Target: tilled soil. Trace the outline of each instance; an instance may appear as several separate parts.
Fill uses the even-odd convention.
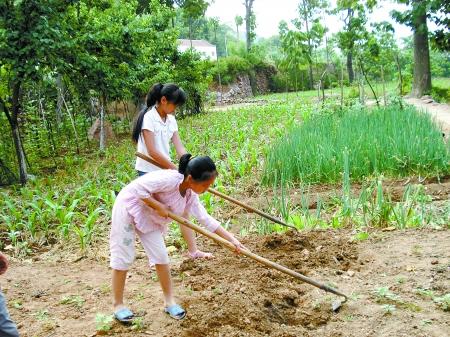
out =
[[[447,336],[450,329],[450,314],[437,304],[436,299],[450,292],[450,232],[446,230],[414,230],[372,233],[370,240],[355,243],[351,231],[318,230],[305,232],[246,237],[242,241],[252,251],[304,274],[313,279],[335,287],[350,296],[349,301],[335,314],[330,308],[336,296],[267,268],[247,258],[234,254],[206,241],[199,240],[203,249],[214,252],[215,258],[209,261],[189,261],[174,252],[172,268],[177,296],[189,313],[184,321],[175,321],[163,314],[161,290],[141,250],[127,282],[126,292],[127,304],[141,316],[138,324],[128,327],[115,323],[106,334],[116,336],[156,336],[223,337],[272,336],[281,337],[310,336]],[[110,275],[106,254],[74,262],[65,255],[58,259],[56,250],[22,261],[13,260],[7,274],[0,279],[12,317],[18,323],[22,337],[41,336],[94,336],[96,332],[95,316],[100,313],[111,314]]]

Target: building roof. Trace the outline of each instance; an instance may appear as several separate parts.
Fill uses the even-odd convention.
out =
[[[212,44],[205,40],[192,40],[192,47],[214,47],[216,46]],[[178,39],[178,41],[179,45],[187,47],[190,47],[191,45],[191,40],[187,39]]]

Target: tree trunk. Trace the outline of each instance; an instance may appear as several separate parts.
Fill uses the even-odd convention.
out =
[[[297,96],[298,96],[298,92],[297,81],[297,73],[295,70],[295,83],[294,81],[295,85],[295,91]]]
[[[304,17],[305,25],[306,32],[308,40],[308,49],[309,59],[308,63],[309,69],[309,89],[313,90],[313,73],[312,56],[312,52],[311,39],[309,30],[308,13],[308,7],[304,0],[303,1],[304,13],[305,13]]]
[[[317,88],[318,101],[320,101],[320,95],[321,85],[321,81],[319,80]]]
[[[309,89],[311,89],[312,90],[314,86],[313,83],[314,83],[313,80],[313,71],[312,64],[313,63],[309,62]]]
[[[19,131],[19,127],[17,123],[15,123],[12,127],[12,133],[16,151],[17,159],[18,157],[19,170],[20,182],[22,185],[26,184],[27,180],[27,169],[26,164],[25,153],[24,153]]]
[[[224,36],[225,50],[225,57],[228,57],[228,53],[227,42],[226,32]]]
[[[45,113],[43,103],[42,104],[43,99],[41,96],[40,90],[39,89],[38,96],[38,109],[43,121],[46,128],[46,131],[49,144],[52,146],[52,150],[54,154],[56,154],[56,145],[54,140],[50,121],[45,117]],[[54,155],[52,157],[55,167],[57,166],[56,160],[56,156]]]
[[[360,58],[359,60],[360,68],[364,78],[362,81],[363,88],[364,86],[364,79],[365,79],[369,86],[372,92],[376,102],[377,106],[378,107],[379,107],[379,103],[378,98],[375,91],[370,82],[368,78],[362,62]]]
[[[399,61],[398,54],[395,55],[397,67],[399,74],[399,96],[402,97],[403,95],[403,82],[401,70],[401,66]]]
[[[384,106],[386,106],[387,105],[386,90],[384,74],[384,68],[382,64],[381,67],[381,77],[382,81],[383,93]]]
[[[286,77],[286,105],[288,102],[288,91],[289,93],[288,81],[289,79],[287,75]]]
[[[100,151],[103,152],[104,152],[105,148],[105,137],[104,118],[104,106],[106,105],[106,101],[104,97],[101,99],[100,114],[100,138]]]
[[[63,98],[64,92],[64,84],[62,80],[62,75],[58,73],[56,81],[57,93],[57,97],[56,116],[57,128],[58,130],[62,121]]]
[[[353,55],[352,51],[349,51],[347,54],[347,68],[349,79],[349,84],[353,83],[354,79],[353,61]]]
[[[252,27],[251,23],[253,11],[252,8],[254,0],[245,0],[246,14],[245,20],[246,22],[246,37],[247,51],[250,51],[252,42]]]
[[[14,142],[19,166],[19,171],[20,181],[23,186],[27,181],[27,174],[26,159],[22,143],[20,136],[18,120],[18,116],[20,111],[19,99],[20,95],[21,83],[17,82],[14,86],[13,90],[12,103],[12,119],[11,119],[13,123],[11,125]]]
[[[27,172],[26,159],[21,140],[20,135],[19,129],[18,116],[20,111],[20,107],[19,103],[20,96],[21,82],[17,81],[13,86],[13,94],[12,92],[11,106],[12,108],[11,115],[5,102],[0,98],[0,103],[5,113],[11,128],[16,154],[18,162],[20,183],[23,185],[27,183]]]
[[[236,25],[237,39],[238,42],[239,40],[239,27],[237,23]]]
[[[68,114],[71,121],[71,122],[75,137],[77,152],[77,154],[80,154],[79,141],[79,139],[75,123],[75,121],[74,117],[70,111],[70,110],[64,97],[63,98],[63,102]]]
[[[414,62],[413,77],[414,75],[412,90],[412,96],[420,98],[425,94],[429,94],[431,91],[431,79],[430,62],[429,49],[428,34],[426,10],[422,3],[424,1],[418,0],[414,0],[413,9],[415,13],[413,21],[414,54]]]

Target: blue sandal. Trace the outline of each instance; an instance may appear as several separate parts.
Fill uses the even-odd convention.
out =
[[[120,322],[125,324],[130,323],[132,322],[135,316],[134,315],[132,311],[127,308],[123,308],[118,310],[114,313],[114,318]]]
[[[164,309],[165,313],[169,314],[170,317],[175,319],[178,320],[185,318],[186,314],[186,312],[182,307],[177,304],[174,304]]]

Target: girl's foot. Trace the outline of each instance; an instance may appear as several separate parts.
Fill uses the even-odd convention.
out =
[[[128,324],[132,322],[134,318],[134,316],[133,312],[129,309],[125,307],[122,307],[114,311],[114,318],[120,322],[124,324]]]
[[[196,251],[192,253],[188,251],[187,256],[188,254],[188,257],[195,260],[196,259],[210,259],[214,257],[212,253],[203,252],[199,250]]]
[[[164,308],[165,313],[169,314],[170,317],[175,319],[178,320],[185,318],[186,314],[186,312],[182,307],[177,304],[173,304]]]

